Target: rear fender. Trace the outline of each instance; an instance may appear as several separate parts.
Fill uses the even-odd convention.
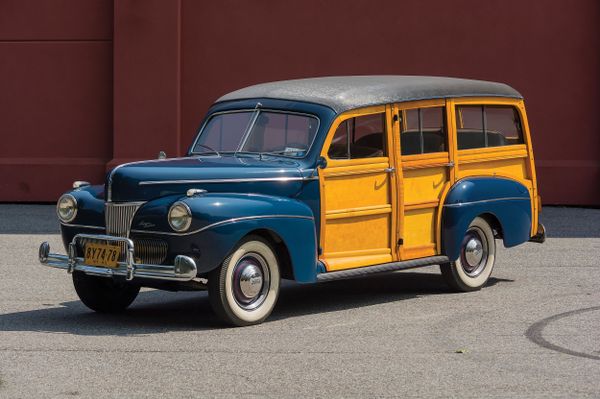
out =
[[[442,253],[453,261],[458,258],[463,238],[472,220],[481,215],[492,215],[499,223],[502,231],[504,246],[511,247],[520,244],[529,240],[532,219],[531,212],[531,202],[529,190],[522,184],[512,179],[492,177],[473,177],[463,179],[456,183],[449,191],[444,203],[442,217]]]

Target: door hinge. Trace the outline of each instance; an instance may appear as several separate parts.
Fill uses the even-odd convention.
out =
[[[403,245],[403,238],[399,238],[401,239],[398,239],[398,246]]]

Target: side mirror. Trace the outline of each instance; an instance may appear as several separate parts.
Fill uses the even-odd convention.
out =
[[[321,155],[317,161],[316,166],[317,168],[324,169],[327,167],[327,160],[323,157]]]

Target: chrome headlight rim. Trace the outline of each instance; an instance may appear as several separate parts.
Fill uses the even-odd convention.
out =
[[[58,217],[60,221],[64,223],[68,223],[72,221],[76,218],[78,211],[78,206],[76,198],[70,194],[63,194],[57,202],[56,208],[56,212]],[[71,201],[72,207],[73,208],[71,216],[63,216],[60,211],[63,200],[67,200]]]
[[[167,216],[168,222],[170,226],[174,231],[179,232],[183,232],[187,231],[190,227],[192,222],[192,213],[190,207],[186,203],[181,201],[176,201],[178,202],[173,203],[170,208]],[[173,224],[172,219],[173,219],[172,214],[176,209],[183,209],[185,213],[185,220],[184,224],[178,226]]]

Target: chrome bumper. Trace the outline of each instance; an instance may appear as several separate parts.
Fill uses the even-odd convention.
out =
[[[103,235],[76,234],[68,246],[68,255],[50,253],[50,246],[48,242],[43,242],[39,249],[39,260],[42,265],[67,270],[69,274],[76,270],[87,274],[106,277],[123,276],[128,280],[139,278],[174,281],[189,281],[197,276],[197,267],[195,261],[187,256],[179,255],[175,258],[174,265],[139,264],[134,262],[134,242],[128,238]],[[90,239],[124,243],[126,254],[124,262],[118,262],[116,269],[86,265],[84,258],[77,257],[77,242],[82,239]]]

